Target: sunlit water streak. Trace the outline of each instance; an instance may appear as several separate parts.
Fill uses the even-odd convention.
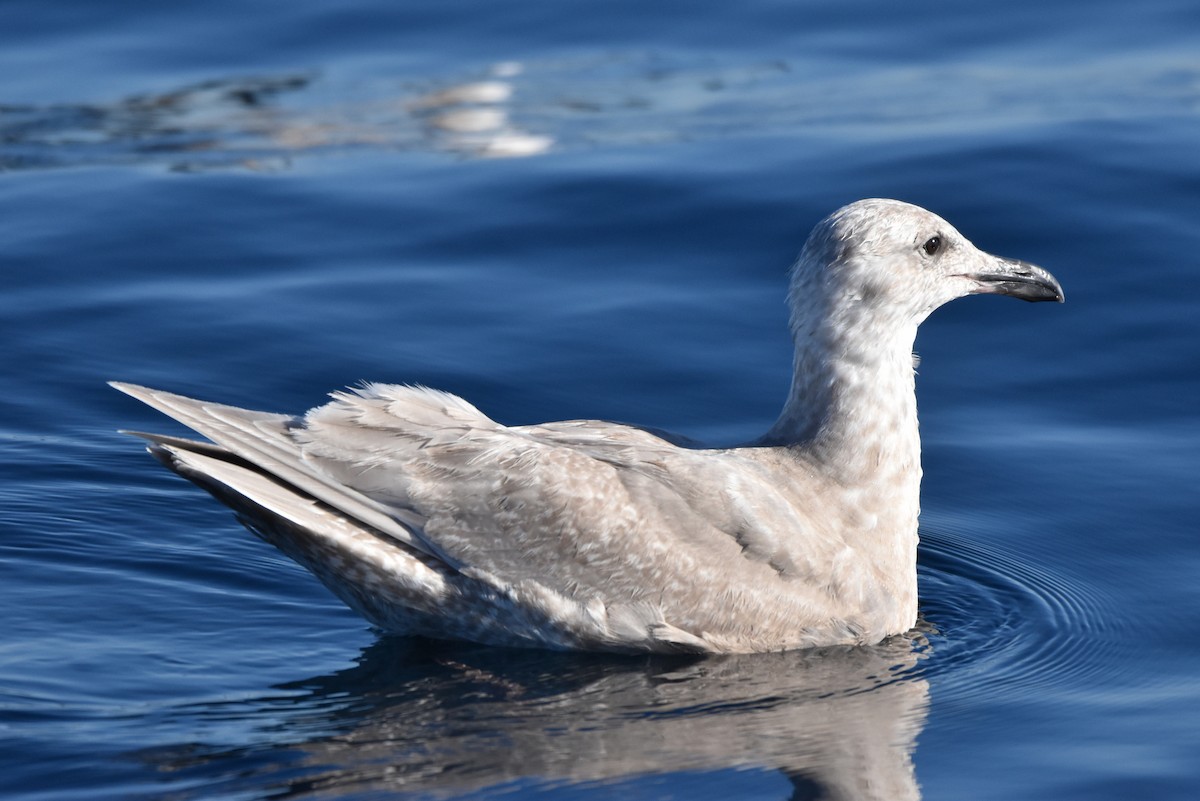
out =
[[[738,63],[719,59],[634,52],[530,62],[504,61],[458,77],[324,75],[316,72],[243,77],[206,81],[164,92],[131,95],[108,103],[0,106],[0,169],[36,169],[93,164],[164,164],[181,171],[234,168],[284,170],[295,156],[367,149],[446,152],[463,157],[531,157],[555,150],[671,143],[744,136],[795,134],[871,140],[884,136],[963,134],[1088,120],[1128,109],[1133,98],[1140,115],[1193,116],[1200,107],[1200,72],[1189,55],[1166,54],[1153,62],[1110,55],[1057,70],[1049,80],[1044,70],[1017,65],[983,68],[958,65],[829,71],[827,66],[801,59]],[[923,102],[930,83],[956,102],[938,108]]]

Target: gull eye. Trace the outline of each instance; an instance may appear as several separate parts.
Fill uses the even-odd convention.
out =
[[[927,240],[922,246],[923,251],[930,256],[936,255],[941,250],[943,242],[941,236],[935,235]]]

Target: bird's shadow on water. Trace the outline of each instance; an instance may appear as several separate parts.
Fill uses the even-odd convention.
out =
[[[279,685],[269,696],[175,710],[194,729],[239,730],[238,743],[186,742],[138,752],[136,759],[151,764],[177,797],[250,793],[258,797],[337,796],[381,793],[440,798],[520,788],[525,795],[572,786],[618,785],[651,777],[669,782],[674,774],[733,770],[735,778],[777,771],[784,796],[796,799],[919,798],[911,754],[927,713],[928,686],[919,669],[928,645],[919,634],[875,646],[722,657],[636,658],[497,649],[399,638],[378,639],[349,669]]]

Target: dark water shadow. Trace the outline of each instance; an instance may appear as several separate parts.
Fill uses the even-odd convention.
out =
[[[314,76],[296,74],[211,80],[156,94],[137,94],[102,104],[0,105],[0,171],[41,169],[101,164],[163,163],[180,170],[233,165],[248,166],[257,155],[284,155],[287,151],[276,141],[287,125],[280,111],[280,100],[310,87]]]
[[[715,658],[628,658],[483,648],[405,639],[383,639],[365,650],[352,668],[279,686],[274,696],[175,710],[186,721],[246,725],[243,743],[189,742],[143,751],[131,756],[152,765],[178,798],[245,793],[276,798],[388,794],[435,798],[466,795],[523,783],[534,786],[608,785],[651,776],[669,779],[674,772],[730,769],[779,771],[787,780],[791,799],[914,799],[919,797],[911,754],[926,716],[929,686],[915,674],[927,647],[920,635],[913,639],[899,638],[873,648],[846,648]]]

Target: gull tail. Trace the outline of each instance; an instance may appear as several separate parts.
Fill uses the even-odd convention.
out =
[[[467,584],[475,583],[438,558],[420,548],[414,533],[362,495],[323,479],[304,466],[297,449],[287,441],[286,428],[296,423],[294,418],[204,402],[143,387],[113,382],[111,386],[144,402],[212,439],[211,443],[158,434],[126,431],[147,441],[149,453],[174,472],[200,486],[230,508],[247,528],[312,572],[336,596],[375,625],[391,633],[446,637],[445,611],[460,602]]]
[[[149,441],[148,450],[160,463],[209,492],[235,512],[237,518],[250,530],[313,573],[339,600],[388,633],[444,636],[443,611],[460,593],[462,578],[434,558],[411,549],[258,468],[221,447],[207,443],[140,432],[128,432]]]

